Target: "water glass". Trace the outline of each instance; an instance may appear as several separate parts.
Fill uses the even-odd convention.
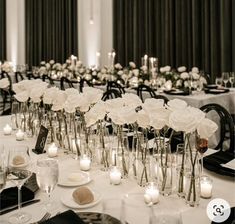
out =
[[[221,77],[216,77],[215,84],[220,87],[222,86],[222,83],[223,81]]]
[[[36,178],[38,185],[41,190],[47,194],[48,198],[47,202],[45,204],[44,208],[47,210],[53,210],[55,207],[55,203],[53,203],[50,199],[51,193],[54,189],[58,181],[59,174],[58,161],[54,159],[47,158],[43,158],[38,160],[36,166],[37,166],[36,171]]]
[[[223,72],[222,75],[223,82],[225,83],[225,87],[227,87],[227,84],[229,80],[229,73],[227,72]]]
[[[233,87],[234,83],[235,76],[235,72],[230,72],[229,83],[230,81],[231,87]]]

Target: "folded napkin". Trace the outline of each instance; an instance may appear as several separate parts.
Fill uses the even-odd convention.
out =
[[[69,211],[66,211],[47,220],[43,222],[40,223],[42,224],[85,224],[85,223],[76,213],[71,210],[67,210]]]
[[[11,206],[19,204],[18,203],[18,191],[17,187],[12,187],[3,190],[0,195],[0,210],[4,209]],[[27,188],[28,187],[23,186],[21,189],[21,202],[29,201],[30,200],[34,199],[34,192]]]
[[[230,161],[234,159],[234,154],[230,152],[226,151],[221,151],[221,150],[217,152],[203,158],[203,163],[205,168],[212,171],[217,173],[220,174],[234,177],[235,175],[235,170],[227,168],[228,167],[224,167],[221,165],[227,163]]]

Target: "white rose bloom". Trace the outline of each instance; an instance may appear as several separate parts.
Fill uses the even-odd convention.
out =
[[[122,99],[124,102],[125,106],[129,106],[135,108],[142,105],[142,102],[140,98],[136,94],[130,93],[126,93],[122,95]]]
[[[189,87],[189,82],[188,81],[184,81],[184,86],[185,88]]]
[[[118,109],[124,106],[125,102],[123,99],[124,98],[113,98],[115,99],[110,99],[106,101],[106,111],[109,112],[118,111]]]
[[[120,70],[120,72],[119,70],[117,74],[121,76],[123,73],[124,72]]]
[[[69,60],[68,58],[66,61],[67,64],[70,64],[71,62],[70,58]]]
[[[186,71],[186,67],[184,66],[181,66],[180,68],[179,66],[177,70],[179,70],[177,71],[181,73]]]
[[[166,67],[165,65],[165,72],[170,72],[171,70],[171,66],[167,65]]]
[[[86,80],[91,80],[92,79],[92,75],[90,74],[85,74],[84,77]]]
[[[207,80],[205,78],[201,76],[199,79],[201,83],[202,82],[203,84],[207,84]]]
[[[166,71],[165,72],[165,67],[160,67],[160,73],[165,73]]]
[[[192,69],[192,73],[199,73],[199,71],[198,67],[193,67]]]
[[[79,91],[77,89],[73,88],[67,88],[65,91],[65,92],[69,98],[70,95],[74,95],[79,94]]]
[[[55,63],[55,61],[54,60],[50,60],[49,62],[51,65]]]
[[[27,90],[23,91],[22,91],[14,95],[15,98],[20,102],[26,102],[29,98],[29,94]]]
[[[128,75],[126,74],[122,74],[121,78],[124,80],[128,79]]]
[[[47,70],[49,70],[51,66],[50,65],[49,63],[45,63],[47,64],[45,65]]]
[[[165,82],[167,83],[164,84],[164,86],[166,90],[171,90],[172,88],[172,82],[173,81],[169,80]]]
[[[52,104],[53,101],[57,94],[57,92],[60,90],[56,87],[52,87],[47,89],[44,91],[43,98],[44,105],[45,104]]]
[[[89,113],[94,113],[96,118],[96,121],[101,120],[103,120],[106,114],[106,103],[103,101],[101,100],[99,101],[92,107],[88,113],[91,112]]]
[[[68,113],[75,113],[76,109],[74,104],[71,104],[69,100],[65,100],[67,101],[64,103],[64,110]]]
[[[47,63],[45,61],[41,61],[40,63],[41,65],[45,65]]]
[[[120,63],[117,63],[117,65],[116,63],[114,67],[117,69],[122,69],[122,67]]]
[[[164,100],[162,99],[148,98],[146,99],[145,100],[143,106],[142,104],[143,109],[149,113],[150,115],[151,113],[151,112],[160,109],[158,108],[163,108],[164,106]]]
[[[184,80],[189,78],[189,74],[186,72],[184,72],[180,74],[180,78]]]
[[[29,93],[29,96],[34,103],[37,103],[41,101],[41,97],[42,97],[44,93],[47,88],[47,86],[46,85],[38,84],[39,85],[34,85],[34,89],[33,87]]]
[[[0,88],[4,89],[9,88],[7,87],[11,84],[10,83],[8,78],[4,78],[0,80]]]
[[[87,101],[91,104],[97,103],[100,99],[101,101],[101,99],[103,95],[103,90],[91,87],[84,87],[83,89],[83,93]]]
[[[56,111],[64,109],[64,104],[65,104],[67,97],[67,93],[66,95],[65,91],[60,90],[58,91],[57,92],[57,93],[54,99],[53,100],[52,110],[55,111]]]
[[[137,113],[137,122],[139,127],[144,128],[148,128],[150,125],[150,120],[149,115],[144,109],[140,111]]]
[[[138,76],[139,74],[139,69],[133,69],[133,72],[134,76]]]
[[[182,80],[177,80],[176,85],[176,87],[181,87],[182,85]]]
[[[168,101],[167,105],[169,110],[173,111],[178,110],[182,110],[187,108],[187,103],[185,101],[178,99],[174,99],[169,101]]]
[[[101,73],[105,74],[107,71],[105,68],[102,68],[101,71]]]
[[[92,111],[88,111],[85,115],[86,126],[89,127],[93,125],[97,122],[97,118],[96,113]]]
[[[144,72],[148,70],[148,67],[145,65],[144,64],[141,68]]]
[[[129,62],[129,66],[132,68],[136,68],[136,64],[133,62]]]
[[[150,114],[150,124],[154,129],[159,130],[163,128],[164,126],[169,125],[169,117],[171,113],[172,112],[164,108],[159,108],[156,110],[154,110],[154,112]]]
[[[213,133],[215,133],[218,128],[218,125],[214,122],[206,118],[205,118],[203,119],[202,119],[197,128],[197,131],[200,137],[200,138],[204,138],[207,139],[213,135]]]
[[[192,72],[192,77],[194,80],[198,80],[200,77],[201,76],[197,73]]]
[[[77,61],[76,66],[81,67],[83,65],[82,61]]]

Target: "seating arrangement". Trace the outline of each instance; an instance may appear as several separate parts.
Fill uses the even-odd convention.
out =
[[[120,93],[121,94],[125,94],[125,88],[117,81],[119,80],[115,81],[109,81],[107,85],[107,90],[114,89],[118,90]]]
[[[107,101],[105,100],[116,98],[121,97],[121,94],[118,90],[114,89],[108,89],[107,91],[106,89],[106,93],[105,91],[102,98],[103,101]]]
[[[79,87],[79,91],[82,92],[83,92],[83,88],[85,85],[86,84],[88,86],[93,87],[93,84],[89,81],[85,79],[81,79],[80,82]]]

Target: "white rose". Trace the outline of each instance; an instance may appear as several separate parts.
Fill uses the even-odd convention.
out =
[[[157,110],[160,108],[163,108],[164,106],[164,100],[162,99],[149,98],[145,99],[143,106],[142,104],[143,109],[147,111],[150,114],[152,111]]]
[[[167,90],[171,90],[172,88],[172,82],[173,81],[169,80],[164,84],[165,89]]]
[[[110,99],[106,101],[106,111],[109,112],[118,111],[118,109],[124,106],[125,100],[124,102],[123,98],[113,98],[115,99]]]
[[[172,111],[178,110],[182,110],[187,108],[187,103],[185,101],[178,99],[175,99],[168,101],[167,105],[169,110],[170,109]]]
[[[69,98],[70,95],[74,95],[79,94],[79,91],[77,89],[73,88],[67,88],[65,91],[65,92]]]
[[[44,93],[47,88],[47,86],[43,84],[37,84],[39,85],[34,85],[34,89],[33,87],[29,93],[29,96],[34,103],[37,103],[41,101],[41,97],[42,97]]]
[[[49,70],[51,66],[50,65],[49,63],[45,63],[47,64],[45,65],[47,70]]]
[[[200,137],[200,138],[204,138],[207,139],[213,135],[213,133],[215,133],[218,128],[218,125],[214,122],[209,119],[205,118],[203,119],[202,119],[197,128],[197,131]]]
[[[181,87],[182,85],[182,80],[177,80],[176,85],[176,87]]]
[[[45,65],[47,63],[45,61],[41,61],[40,63],[41,65]]]
[[[142,105],[142,101],[141,100],[136,94],[130,93],[126,93],[122,95],[122,100],[123,100],[125,105],[128,106],[135,108]]]
[[[199,71],[198,67],[193,67],[192,69],[192,73],[199,73]]]
[[[132,68],[136,68],[136,64],[133,62],[129,62],[129,66]]]
[[[92,75],[90,74],[85,74],[84,77],[86,80],[91,80],[92,79]]]
[[[116,63],[114,67],[117,69],[122,69],[122,67],[120,63],[117,63],[117,65]]]
[[[145,73],[148,69],[149,68],[145,65],[144,64],[141,68]]]
[[[81,67],[83,65],[82,61],[77,61],[76,66]]]
[[[91,104],[97,103],[100,99],[101,101],[101,99],[103,95],[103,90],[91,87],[84,87],[83,90],[84,97],[85,97],[87,101]]]
[[[96,113],[92,111],[88,111],[85,115],[86,126],[89,127],[93,125],[97,122],[97,118]]]
[[[105,74],[107,71],[105,68],[102,68],[101,71],[101,73]]]
[[[55,62],[54,60],[50,60],[49,62],[52,66]]]
[[[67,93],[66,95],[65,91],[60,90],[58,91],[57,92],[57,93],[54,99],[53,100],[52,110],[55,111],[56,111],[64,109],[64,104],[65,104],[67,97]]]
[[[69,102],[71,101],[67,100],[66,101],[64,105],[64,110],[68,113],[75,113],[76,109],[75,105]]]
[[[171,66],[167,65],[166,67],[165,65],[165,72],[170,72],[171,70]]]
[[[10,83],[8,78],[4,78],[0,80],[0,88],[4,89],[9,88],[7,87],[11,84]]]
[[[45,104],[52,104],[53,101],[57,94],[57,92],[60,90],[56,87],[52,87],[47,89],[44,91],[43,98],[44,105]]]
[[[154,110],[154,112],[150,114],[150,124],[154,129],[159,130],[163,128],[164,126],[169,125],[169,117],[171,113],[172,112],[164,108],[159,108],[156,110]]]
[[[120,70],[120,72],[119,70],[117,74],[121,76],[123,73],[124,72]]]
[[[139,74],[139,69],[133,69],[133,72],[134,76],[138,76]]]
[[[197,73],[192,72],[192,77],[194,80],[198,80],[200,77],[201,76]]]
[[[150,125],[150,121],[149,114],[144,110],[142,110],[138,112],[137,115],[137,122],[139,127],[144,128],[148,128]]]
[[[184,80],[189,78],[189,74],[187,72],[183,72],[180,74],[180,78]]]
[[[24,90],[26,91],[22,91],[14,95],[15,98],[20,102],[25,102],[29,99],[29,95],[28,91]]]
[[[165,67],[160,67],[160,73],[165,73]]]
[[[205,78],[201,76],[199,79],[201,83],[202,82],[203,84],[207,84],[207,80]]]
[[[179,70],[177,71],[181,73],[186,71],[186,67],[184,66],[181,66],[180,68],[179,66],[177,70]]]

